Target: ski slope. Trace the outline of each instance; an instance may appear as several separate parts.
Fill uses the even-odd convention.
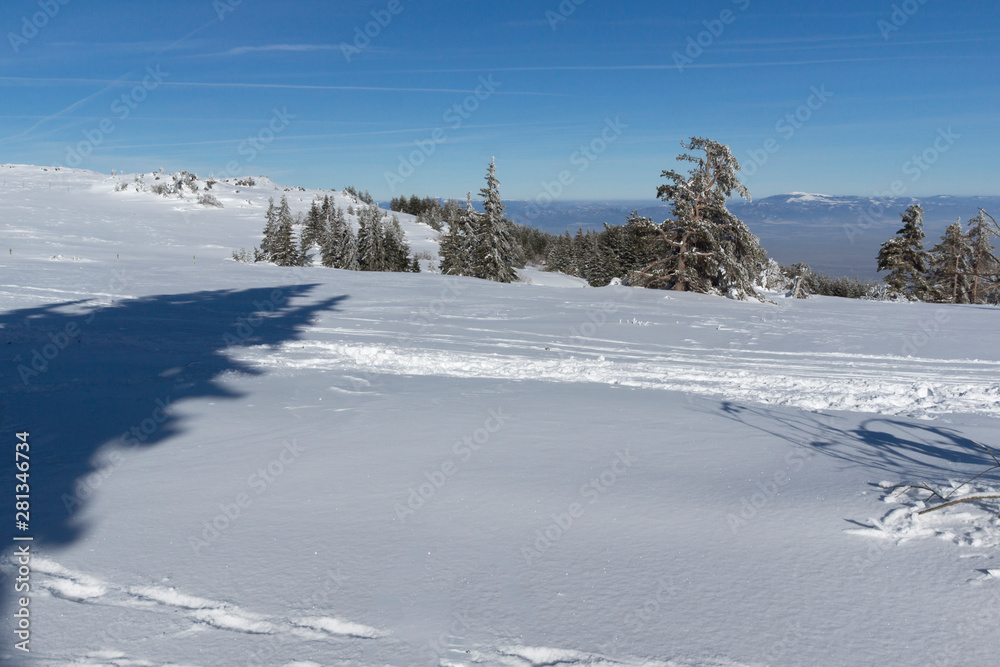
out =
[[[990,499],[925,514],[927,494],[895,485],[923,483],[960,494],[997,495],[997,471],[959,487],[994,464],[978,443],[995,446],[1000,390],[995,308],[770,297],[766,304],[616,287],[585,289],[579,280],[528,269],[523,284],[499,285],[435,274],[371,274],[239,264],[230,252],[258,245],[268,198],[287,195],[296,213],[327,192],[289,190],[261,177],[251,189],[220,181],[212,189],[224,208],[118,188],[136,177],[7,165],[0,167],[0,330],[0,432],[12,448],[16,431],[32,433],[32,652],[17,652],[6,629],[0,657],[11,665],[271,666],[360,665],[663,666],[993,664],[1000,597],[1000,504]],[[412,248],[436,252],[436,232],[401,214]],[[10,619],[15,562],[3,564],[3,616]]]

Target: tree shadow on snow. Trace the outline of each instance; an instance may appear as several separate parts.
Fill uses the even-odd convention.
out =
[[[219,382],[226,373],[261,374],[259,370],[231,358],[230,352],[244,345],[278,345],[296,339],[319,312],[334,310],[346,295],[306,304],[302,300],[317,286],[301,285],[274,288],[217,291],[149,297],[93,308],[82,302],[63,303],[0,313],[0,432],[3,438],[2,497],[6,499],[3,534],[9,547],[15,534],[34,536],[36,545],[67,546],[84,536],[87,527],[79,519],[89,500],[120,461],[162,444],[185,429],[183,423],[172,407],[191,398],[238,399],[242,396]],[[30,431],[30,530],[20,534],[15,525],[15,433]]]
[[[906,481],[944,482],[957,476],[977,474],[996,464],[978,443],[952,429],[931,423],[888,417],[870,417],[857,424],[846,424],[846,418],[828,414],[777,410],[759,406],[748,406],[723,401],[721,415],[780,439],[841,461],[883,471]],[[992,447],[992,443],[981,443]]]

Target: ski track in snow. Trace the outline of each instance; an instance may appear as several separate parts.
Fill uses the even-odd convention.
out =
[[[266,354],[251,350],[241,351],[241,360],[266,366],[294,369],[359,369],[369,372],[417,376],[435,376],[559,382],[586,382],[692,393],[742,401],[815,410],[839,410],[927,418],[949,413],[996,414],[1000,405],[1000,384],[993,364],[976,361],[949,361],[870,356],[773,352],[699,351],[672,350],[668,353],[601,351],[591,348],[586,354],[547,351],[548,358],[540,356],[538,344],[527,341],[503,341],[496,346],[506,348],[502,354],[413,348],[370,342],[325,342],[305,340],[266,350]],[[518,348],[525,353],[533,346],[535,355],[517,354]]]
[[[388,637],[391,633],[360,624],[329,617],[279,618],[247,611],[235,605],[190,595],[169,587],[157,586],[119,586],[86,574],[70,570],[47,558],[35,556],[31,561],[38,588],[57,598],[76,603],[121,607],[187,616],[193,627],[200,625],[224,631],[255,635],[293,635],[307,641],[340,640],[375,640]],[[716,660],[689,662],[630,659],[615,659],[602,655],[574,650],[543,647],[512,646],[469,650],[453,650],[454,656],[439,659],[440,667],[467,667],[473,665],[497,665],[513,667],[743,667],[742,663]],[[156,663],[132,657],[113,649],[101,649],[64,664],[94,667],[194,667],[177,663]],[[309,662],[282,663],[282,667],[310,667],[318,663]]]
[[[316,640],[334,638],[375,639],[385,636],[384,632],[364,625],[327,617],[313,617],[297,619],[282,619],[246,611],[235,605],[189,595],[172,588],[157,586],[118,586],[82,573],[72,571],[46,558],[36,556],[32,561],[33,571],[38,577],[38,586],[52,595],[72,602],[145,609],[187,616],[193,623],[207,625],[217,629],[250,634],[293,634],[308,639]]]
[[[640,659],[621,661],[601,655],[573,650],[541,647],[511,646],[485,652],[478,651],[460,652],[464,655],[450,659],[442,659],[440,663],[441,667],[465,667],[482,664],[515,667],[558,667],[562,666],[613,667],[742,667],[742,663],[714,660],[710,661],[688,662],[649,660]]]

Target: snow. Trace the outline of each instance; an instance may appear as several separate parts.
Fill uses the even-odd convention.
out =
[[[212,188],[224,208],[117,188],[135,177],[7,165],[0,167],[0,238],[9,256],[0,256],[0,425],[7,442],[26,429],[32,440],[32,654],[21,656],[7,639],[0,647],[6,665],[374,665],[659,666],[993,664],[1000,603],[998,501],[975,501],[920,515],[936,503],[913,485],[926,484],[954,498],[997,494],[997,470],[961,486],[995,464],[979,443],[995,447],[1000,390],[994,308],[770,297],[767,303],[612,287],[585,290],[577,280],[528,268],[521,283],[502,285],[432,274],[371,274],[239,264],[230,251],[259,244],[267,198],[287,194],[296,213],[322,192],[289,190],[259,177],[253,189],[220,182]],[[435,251],[436,232],[400,215],[411,247]],[[4,617],[10,619],[14,562],[4,564]]]

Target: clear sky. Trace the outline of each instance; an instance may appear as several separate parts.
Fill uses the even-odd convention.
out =
[[[870,195],[903,181],[908,195],[1000,195],[997,166],[1000,147],[1000,10],[994,2],[926,0],[847,0],[813,3],[774,0],[657,1],[558,0],[493,2],[392,0],[358,1],[173,0],[169,2],[58,0],[4,0],[0,9],[0,162],[79,166],[100,171],[190,170],[203,174],[269,175],[282,184],[329,188],[355,185],[384,200],[396,194],[455,196],[479,189],[489,160],[495,155],[505,199],[532,199],[549,189],[564,199],[651,199],[686,137],[705,136],[730,145],[747,172],[744,179],[756,197],[788,192]]]

